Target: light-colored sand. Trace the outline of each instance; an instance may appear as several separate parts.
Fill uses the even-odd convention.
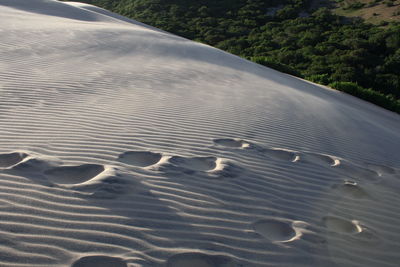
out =
[[[202,266],[374,266],[397,266],[400,261],[400,116],[350,96],[257,65],[213,48],[172,35],[94,7],[76,3],[70,4],[46,0],[0,0],[0,266]]]

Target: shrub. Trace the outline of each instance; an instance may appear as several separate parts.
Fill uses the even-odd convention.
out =
[[[398,100],[392,95],[386,95],[382,93],[373,90],[369,88],[367,89],[362,87],[355,83],[351,82],[340,82],[336,81],[328,85],[331,87],[338,90],[352,95],[380,106],[395,112],[400,113],[400,100]]]
[[[348,4],[347,5],[347,6],[342,9],[359,9],[363,7],[364,7],[365,4],[360,2],[356,2]]]
[[[296,76],[301,77],[303,77],[303,75],[298,71],[289,66],[275,61],[267,57],[259,56],[257,57],[251,57],[250,60],[256,63],[266,66],[285,73]]]
[[[317,74],[306,77],[305,79],[319,84],[327,85],[333,82],[332,81],[332,80],[328,74]]]

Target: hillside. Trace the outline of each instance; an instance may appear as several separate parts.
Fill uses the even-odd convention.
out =
[[[360,267],[397,267],[400,260],[400,115],[344,93],[288,75],[203,44],[179,37],[90,5],[46,0],[0,0],[0,267],[277,267],[343,266]]]
[[[315,8],[326,7],[336,14],[342,16],[350,18],[359,18],[368,23],[383,25],[389,22],[400,22],[400,0],[311,0],[309,7],[315,9]]]
[[[194,1],[124,0],[120,1],[104,0],[88,0],[88,2],[184,37],[202,42],[278,70],[341,90],[396,112],[400,112],[400,24],[394,22],[383,27],[333,15],[331,11],[336,7],[331,3],[323,1],[310,2],[299,0],[275,1],[214,1],[208,0]]]
[[[336,14],[349,17],[357,17],[361,18],[367,22],[376,24],[380,24],[384,22],[400,21],[400,0],[341,0],[335,2],[332,6]]]

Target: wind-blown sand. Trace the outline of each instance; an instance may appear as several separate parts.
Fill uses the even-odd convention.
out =
[[[183,266],[200,267],[225,266],[400,266],[400,116],[345,94],[310,83],[249,62],[216,49],[184,39],[88,5],[70,4],[47,0],[0,0],[0,266]]]

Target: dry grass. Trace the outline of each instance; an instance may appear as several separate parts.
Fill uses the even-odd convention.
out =
[[[358,17],[362,18],[368,22],[372,23],[377,24],[383,21],[400,21],[400,0],[391,1],[387,0],[380,1],[368,0],[346,0],[336,3],[336,7],[334,11],[336,14],[349,17]],[[364,5],[358,8],[351,8],[351,6],[356,6],[358,2]]]

